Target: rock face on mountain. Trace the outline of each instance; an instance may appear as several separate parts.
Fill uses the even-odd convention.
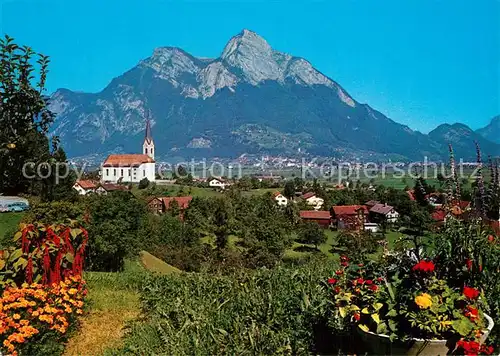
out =
[[[479,134],[488,140],[492,142],[494,142],[500,144],[500,115],[495,117],[491,120],[490,124],[483,128],[476,131]]]
[[[218,59],[197,58],[178,48],[166,47],[157,48],[152,55],[124,74],[112,80],[104,90],[98,93],[79,93],[60,88],[52,96],[51,108],[58,114],[52,132],[59,136],[70,157],[99,153],[118,152],[136,152],[140,144],[146,119],[152,119],[157,154],[163,157],[171,155],[184,155],[189,157],[218,156],[234,157],[243,153],[291,154],[298,151],[321,155],[336,155],[359,152],[384,154],[415,159],[436,158],[447,154],[446,145],[396,122],[365,104],[360,104],[338,84],[318,71],[307,60],[276,51],[261,37],[252,31],[244,30],[228,42]],[[469,156],[475,155],[472,148]]]
[[[452,125],[448,124],[442,124],[428,134],[430,138],[438,142],[442,142],[446,144],[452,144],[456,156],[465,159],[470,159],[474,157],[473,152],[475,152],[475,142],[479,143],[482,152],[489,155],[500,156],[500,145],[492,142],[486,139],[466,125],[457,123]]]

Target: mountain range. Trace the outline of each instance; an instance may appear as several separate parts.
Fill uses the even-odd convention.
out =
[[[299,152],[325,156],[344,157],[348,155],[364,155],[419,160],[426,156],[432,159],[446,158],[448,142],[457,147],[457,156],[468,160],[475,156],[473,140],[477,140],[487,154],[500,155],[499,118],[494,119],[491,125],[475,132],[463,124],[441,125],[427,135],[411,129],[390,119],[368,105],[356,101],[343,87],[317,70],[307,60],[274,50],[260,35],[248,30],[244,30],[229,40],[218,58],[202,58],[193,56],[179,48],[161,47],[154,50],[153,54],[122,75],[113,79],[100,93],[82,93],[59,88],[51,97],[50,109],[57,114],[51,133],[59,136],[69,157],[112,153],[139,152],[142,142],[146,120],[151,119],[157,155],[163,157],[183,155],[189,157],[235,157],[245,153],[254,154],[295,154]]]

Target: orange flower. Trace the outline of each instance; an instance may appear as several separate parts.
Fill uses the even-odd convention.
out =
[[[13,319],[17,320],[21,319],[21,316],[20,315],[16,313],[16,314],[13,315]]]

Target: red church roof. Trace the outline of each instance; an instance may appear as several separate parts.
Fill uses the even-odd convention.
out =
[[[144,163],[153,163],[155,162],[152,158],[147,155],[143,154],[114,154],[108,156],[103,165],[105,167],[137,167]]]

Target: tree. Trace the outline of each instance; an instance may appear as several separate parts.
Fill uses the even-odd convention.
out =
[[[293,198],[295,194],[295,185],[294,181],[288,181],[285,183],[283,195],[289,199]]]
[[[145,207],[141,202],[128,192],[117,191],[103,196],[97,195],[89,198],[87,209],[90,213],[89,239],[87,259],[87,265],[89,270],[104,271],[117,271],[123,268],[125,257],[135,254],[139,248],[148,243],[149,236],[139,236],[141,225],[146,215],[146,211]]]
[[[326,242],[327,237],[324,231],[318,224],[311,222],[307,222],[302,225],[298,235],[298,239],[301,243],[314,245],[317,250],[319,245]]]
[[[145,189],[149,186],[150,182],[149,182],[148,178],[144,177],[146,178],[141,179],[138,186],[138,189]]]
[[[243,176],[238,180],[237,185],[239,188],[240,189],[246,191],[252,189],[252,182],[249,176]]]
[[[415,198],[417,202],[420,206],[427,206],[428,204],[426,197],[427,194],[430,193],[430,188],[425,180],[421,177],[418,177],[416,181],[414,191]]]
[[[52,147],[57,147],[50,152],[50,143],[47,135],[49,127],[54,119],[54,115],[48,108],[48,97],[44,94],[49,62],[49,58],[41,54],[37,54],[30,48],[26,46],[20,47],[8,36],[0,40],[0,191],[7,194],[31,193],[40,195],[44,189],[50,189],[51,184],[43,179],[55,180],[54,172],[47,178],[40,178],[35,174],[28,178],[43,161],[51,165],[56,162],[61,151],[57,149],[58,142],[57,138],[52,138]],[[51,199],[51,192],[45,192],[45,199]],[[22,171],[26,163],[33,164],[26,170]],[[34,82],[37,77],[39,82]]]

